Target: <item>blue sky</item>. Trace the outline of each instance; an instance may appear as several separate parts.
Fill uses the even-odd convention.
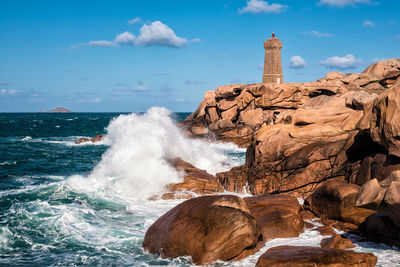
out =
[[[60,106],[76,111],[144,111],[153,106],[163,106],[175,111],[193,111],[202,99],[204,92],[223,84],[260,82],[262,78],[262,66],[264,59],[263,41],[270,37],[272,30],[283,42],[282,59],[285,82],[307,82],[323,77],[328,71],[359,72],[374,61],[387,58],[400,57],[400,0],[277,0],[273,1],[251,0],[231,0],[166,1],[145,0],[108,1],[94,0],[81,1],[67,0],[36,1],[0,0],[0,112],[32,112],[51,109]]]

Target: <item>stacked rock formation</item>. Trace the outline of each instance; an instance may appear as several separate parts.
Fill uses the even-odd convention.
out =
[[[400,89],[400,59],[381,61],[369,67],[362,73],[345,74],[333,71],[315,82],[278,84],[274,83],[258,84],[240,84],[221,86],[214,91],[206,92],[203,100],[196,111],[189,116],[182,125],[189,135],[196,137],[212,137],[218,140],[233,142],[247,148],[246,165],[216,175],[221,185],[228,191],[240,191],[247,185],[250,192],[255,195],[267,193],[288,193],[301,197],[306,197],[312,193],[320,183],[332,179],[344,181],[361,185],[373,176],[377,176],[383,179],[399,167],[396,160],[400,154],[396,150],[400,148],[398,138],[399,113],[398,96]]]

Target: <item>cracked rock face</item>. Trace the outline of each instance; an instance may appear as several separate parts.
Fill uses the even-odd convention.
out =
[[[254,195],[286,192],[299,197],[307,197],[323,182],[330,179],[346,181],[360,185],[377,175],[381,181],[400,165],[400,122],[398,108],[400,104],[400,72],[396,70],[399,59],[377,63],[376,67],[367,68],[362,74],[356,73],[345,74],[337,72],[328,73],[325,77],[314,82],[276,84],[272,83],[256,84],[240,84],[221,86],[214,91],[206,92],[204,99],[195,112],[188,117],[182,125],[190,136],[212,137],[218,140],[233,142],[242,147],[247,147],[246,165],[215,176],[225,189],[239,191],[246,185]]]

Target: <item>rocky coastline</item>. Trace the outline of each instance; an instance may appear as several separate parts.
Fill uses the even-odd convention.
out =
[[[212,138],[219,141],[235,142],[238,146],[247,147],[246,164],[213,176],[179,159],[173,159],[173,166],[186,174],[182,183],[169,185],[162,198],[190,198],[162,216],[147,231],[143,245],[148,252],[159,254],[163,257],[191,256],[195,264],[205,265],[219,260],[228,261],[241,259],[256,252],[270,239],[298,236],[304,229],[312,228],[329,237],[321,240],[321,247],[304,247],[282,246],[269,249],[258,259],[257,266],[375,266],[377,259],[373,254],[352,252],[353,244],[345,235],[338,235],[334,229],[356,234],[368,240],[399,246],[400,242],[400,196],[400,58],[377,62],[360,73],[345,74],[338,72],[329,72],[325,77],[311,83],[288,83],[238,84],[222,86],[206,93],[198,108],[180,125],[188,135],[194,138]],[[236,196],[215,194],[219,192],[232,192],[243,193],[246,188],[254,197],[242,198]],[[305,199],[303,206],[298,203],[297,198]],[[323,227],[317,227],[312,222],[319,222]]]
[[[204,138],[233,143],[247,148],[245,164],[225,172],[212,175],[178,158],[170,159],[170,164],[185,175],[182,182],[168,185],[163,194],[154,198],[170,199],[178,198],[187,200],[170,210],[156,221],[147,231],[143,244],[144,250],[169,258],[181,256],[191,256],[193,263],[201,265],[210,264],[218,260],[231,261],[242,259],[259,251],[267,241],[276,238],[297,237],[306,229],[313,229],[325,237],[319,247],[308,247],[282,246],[269,249],[259,259],[256,266],[375,266],[377,259],[372,253],[360,253],[350,250],[355,246],[346,234],[340,236],[335,229],[354,234],[370,241],[381,242],[400,247],[400,117],[400,59],[390,59],[373,64],[360,73],[328,72],[325,77],[309,83],[283,83],[237,84],[221,86],[204,94],[204,99],[193,113],[179,125],[191,138]],[[242,198],[228,193],[244,193],[251,192],[252,197]]]

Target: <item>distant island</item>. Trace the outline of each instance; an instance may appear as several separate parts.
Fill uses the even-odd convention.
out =
[[[45,111],[47,112],[52,113],[69,113],[73,112],[65,108],[61,107],[58,107],[49,111]]]

